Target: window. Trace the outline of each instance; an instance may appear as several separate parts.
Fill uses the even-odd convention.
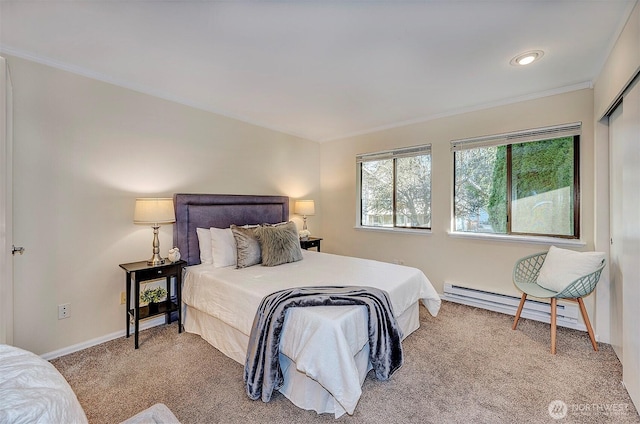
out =
[[[368,154],[358,155],[356,159],[357,163],[359,198],[359,225],[366,227],[390,227],[430,229],[431,224],[431,144]]]
[[[485,137],[454,141],[451,148],[454,154],[454,230],[464,232],[546,236],[569,238],[579,238],[579,138],[582,124],[578,123]]]

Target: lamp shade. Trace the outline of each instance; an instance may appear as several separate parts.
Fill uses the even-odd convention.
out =
[[[310,216],[315,214],[315,209],[314,200],[296,200],[294,204],[294,213],[299,215]]]
[[[156,226],[163,224],[167,224],[175,222],[175,212],[172,198],[137,198],[136,200],[134,214],[134,223]]]

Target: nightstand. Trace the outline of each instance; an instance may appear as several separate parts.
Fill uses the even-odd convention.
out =
[[[320,250],[320,245],[322,238],[309,237],[307,240],[300,240],[300,244],[302,249],[317,248],[318,253]]]
[[[177,311],[178,319],[178,333],[182,332],[181,288],[183,267],[187,264],[182,260],[175,262],[171,262],[167,260],[166,264],[155,266],[148,265],[146,261],[121,264],[119,266],[126,271],[126,337],[130,337],[130,320],[134,320],[135,349],[138,349],[139,322],[140,320],[163,314],[165,315],[165,321],[168,325],[171,321],[171,314]],[[148,306],[140,307],[140,287],[143,282],[165,278],[167,294],[167,299],[159,303],[157,311],[150,311]],[[131,304],[132,280],[134,281],[134,291],[133,308]],[[171,276],[175,278],[175,293],[172,292]]]

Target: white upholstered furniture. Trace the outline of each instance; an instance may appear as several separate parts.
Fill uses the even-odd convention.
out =
[[[88,422],[85,414],[75,394],[65,379],[52,364],[31,352],[11,346],[2,344],[0,348],[0,423],[6,424],[19,423],[53,423],[80,424]],[[125,424],[159,423],[170,424],[178,423],[178,419],[164,404],[158,403],[123,422]]]

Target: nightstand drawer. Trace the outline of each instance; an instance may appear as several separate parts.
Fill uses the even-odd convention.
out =
[[[306,248],[318,247],[320,244],[320,240],[306,240],[308,241],[303,241],[303,244],[305,245],[305,249]]]
[[[319,252],[320,250],[320,243],[322,239],[322,238],[309,237],[308,239],[304,240],[300,240],[300,244],[302,249],[316,248]]]
[[[144,280],[148,280],[156,278],[161,278],[166,276],[175,274],[175,267],[166,267],[164,268],[158,268],[143,270],[136,271],[136,278],[141,281]]]

